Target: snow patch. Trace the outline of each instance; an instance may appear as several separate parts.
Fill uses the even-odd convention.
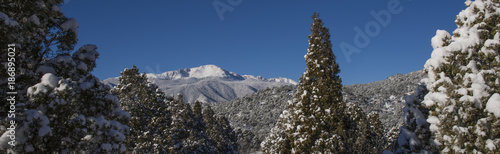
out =
[[[68,19],[61,24],[60,26],[62,30],[62,31],[66,31],[70,30],[75,33],[77,33],[77,30],[79,26],[79,24],[77,20],[73,18],[70,18]]]
[[[489,112],[494,114],[495,116],[500,118],[500,94],[496,93],[492,95],[489,99],[486,105],[486,110]]]
[[[57,87],[59,79],[60,78],[56,76],[51,73],[47,73],[41,78],[41,82],[29,88],[28,89],[27,93],[29,94],[27,95],[37,95],[41,93],[47,93],[50,89],[48,88],[52,88]]]
[[[45,125],[46,126],[43,126],[39,129],[38,136],[41,137],[48,135],[52,134],[51,133],[51,129],[50,127]]]
[[[437,29],[436,34],[431,40],[432,47],[435,49],[443,47],[444,43],[445,45],[445,40],[450,39],[451,37],[451,36],[447,31],[443,30],[438,30]]]
[[[33,15],[29,17],[28,20],[29,21],[35,24],[36,25],[40,25],[40,19],[35,15]]]
[[[56,76],[51,73],[48,73],[44,75],[41,79],[41,83],[48,86],[52,87],[56,87],[58,83],[59,79],[60,78]]]
[[[82,90],[86,90],[89,89],[94,86],[94,82],[92,81],[87,81],[89,82],[84,82],[79,85],[79,86]]]
[[[427,122],[431,124],[429,127],[429,129],[433,132],[438,132],[439,130],[438,126],[436,126],[440,124],[440,120],[437,117],[433,116],[429,116],[427,120]]]
[[[12,26],[10,27],[14,26],[18,26],[19,25],[18,22],[10,18],[5,14],[2,12],[0,12],[0,20],[3,20],[5,25]]]
[[[487,148],[492,151],[497,149],[496,148],[496,147],[493,141],[494,140],[489,139],[487,140],[486,141],[486,148]]]

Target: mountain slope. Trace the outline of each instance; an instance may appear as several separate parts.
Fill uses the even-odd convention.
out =
[[[259,144],[274,126],[283,110],[287,107],[289,103],[293,101],[295,90],[295,86],[282,86],[261,90],[253,94],[227,102],[213,103],[212,106],[216,112],[227,116],[233,127],[240,130],[248,131],[247,133],[253,133],[253,135],[240,135],[244,138],[239,138],[240,152],[245,153],[258,150]],[[417,85],[425,75],[422,69],[411,73],[394,75],[384,80],[374,82],[366,84],[362,84],[348,85],[343,87],[343,95],[345,101],[355,103],[361,107],[365,113],[375,112],[379,113],[379,118],[384,125],[385,133],[389,134],[392,128],[398,128],[402,123],[402,109],[404,105],[404,97],[408,94],[413,93]]]
[[[259,76],[245,75],[239,75],[236,73],[227,71],[215,65],[206,65],[198,67],[183,69],[174,71],[170,71],[159,74],[152,74],[154,73],[147,74],[148,79],[155,84],[168,95],[173,95],[182,94],[186,102],[192,102],[196,101],[207,102],[219,102],[228,101],[238,97],[242,97],[246,95],[268,87],[275,87],[285,85],[294,85],[298,83],[290,79],[280,77],[268,79]],[[103,82],[111,86],[115,86],[118,82],[118,77],[103,80]]]

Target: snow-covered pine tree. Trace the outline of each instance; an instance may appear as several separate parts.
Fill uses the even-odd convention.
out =
[[[312,33],[309,37],[309,46],[307,54],[304,56],[307,66],[307,68],[300,80],[294,102],[284,111],[275,127],[262,144],[263,150],[267,153],[312,153],[316,152],[337,153],[369,152],[367,147],[373,147],[369,138],[371,134],[370,127],[366,116],[362,112],[360,108],[354,105],[347,106],[343,101],[341,80],[338,74],[340,71],[331,47],[329,30],[323,26],[323,22],[319,18],[319,14],[314,13],[312,17],[313,21],[311,28]]]
[[[431,133],[429,129],[429,124],[426,120],[429,114],[428,109],[420,103],[424,100],[424,96],[427,94],[427,90],[424,84],[420,84],[417,88],[416,94],[411,95],[407,95],[405,99],[405,106],[403,109],[403,117],[404,125],[399,129],[400,133],[396,143],[396,153],[409,153],[413,152],[418,153],[431,153],[432,151],[436,151],[431,145]]]
[[[219,153],[236,153],[238,149],[237,140],[237,136],[229,125],[229,121],[223,116],[217,116],[211,108],[210,106],[206,106],[203,112],[203,120],[206,125],[206,132],[210,140],[210,144],[214,146],[214,151],[212,152]]]
[[[16,79],[15,90],[7,89],[7,78],[2,77],[0,82],[1,88],[0,96],[4,97],[7,91],[17,91],[16,108],[18,113],[14,119],[17,123],[16,136],[17,145],[13,147],[7,144],[8,138],[4,132],[0,140],[1,149],[7,149],[22,153],[51,153],[82,152],[86,153],[99,152],[122,152],[126,149],[122,143],[125,139],[124,134],[128,131],[128,127],[122,124],[128,121],[129,114],[121,109],[120,104],[117,97],[109,93],[109,88],[103,84],[94,76],[90,73],[96,66],[95,62],[99,55],[95,45],[85,45],[71,55],[70,52],[76,43],[78,23],[75,19],[65,17],[59,8],[63,0],[44,0],[28,1],[12,0],[0,3],[0,34],[1,32],[0,44],[5,47],[9,44],[15,44],[16,49],[15,64]],[[1,71],[7,70],[7,63],[2,63]],[[7,104],[3,98],[0,102],[0,106],[5,107]],[[6,54],[1,54],[1,59],[7,59]],[[5,115],[1,114],[3,121]]]
[[[166,100],[168,103],[168,112],[172,113],[172,122],[169,128],[163,131],[170,133],[167,139],[168,150],[169,153],[214,153],[214,146],[209,142],[209,138],[204,130],[200,130],[200,128],[194,128],[202,122],[196,122],[197,119],[191,108],[191,106],[183,101],[181,95],[175,100],[170,98]]]
[[[125,135],[128,131],[129,127],[121,123],[129,121],[130,115],[121,109],[118,98],[110,93],[109,87],[100,82],[101,81],[89,73],[95,66],[95,61],[99,54],[96,50],[96,45],[85,45],[71,56],[64,54],[59,55],[53,60],[48,60],[44,63],[51,67],[51,70],[56,70],[58,76],[51,73],[46,73],[37,84],[28,88],[27,93],[28,100],[22,105],[23,113],[17,120],[19,122],[16,133],[18,144],[13,150],[24,153],[41,152],[45,153],[74,152],[124,152],[126,148],[122,142],[125,141]],[[4,142],[8,140],[4,134],[0,140],[3,148],[7,148]]]
[[[119,97],[122,107],[122,109],[129,112],[131,116],[131,121],[127,124],[131,127],[130,132],[127,136],[127,141],[126,143],[129,151],[140,153],[161,152],[167,151],[163,138],[167,138],[169,134],[162,132],[167,128],[170,121],[170,112],[165,112],[167,109],[167,103],[164,102],[165,96],[163,92],[160,91],[156,85],[149,82],[148,81],[145,73],[141,74],[139,73],[139,69],[135,66],[130,69],[124,69],[119,79],[120,83],[114,88],[111,91]]]
[[[385,148],[385,146],[387,143],[387,138],[385,137],[383,124],[382,123],[379,119],[379,114],[375,112],[373,112],[367,115],[368,127],[368,136],[366,137],[369,144],[367,144],[373,146],[366,149],[370,151],[370,152],[381,153],[382,153]]]
[[[496,153],[500,148],[500,78],[500,58],[499,54],[500,40],[499,26],[500,22],[500,2],[495,0],[478,0],[474,1],[465,1],[467,8],[459,13],[456,19],[457,28],[452,36],[446,31],[438,30],[432,40],[433,51],[431,57],[425,64],[425,70],[429,77],[423,80],[429,92],[425,96],[421,103],[429,113],[425,122],[418,117],[414,118],[416,122],[406,124],[415,125],[419,128],[419,122],[423,126],[420,132],[413,129],[407,129],[411,137],[407,137],[403,139],[411,139],[403,149],[408,150],[430,149],[434,152],[453,153]],[[428,137],[425,128],[426,121],[432,135]],[[419,109],[418,103],[413,103],[417,106],[410,109]],[[425,112],[414,110],[414,113],[422,112],[425,117]],[[426,147],[426,143],[430,143],[430,148]],[[405,131],[402,129],[402,136]]]
[[[0,73],[0,97],[6,98],[7,91],[17,91],[16,101],[23,102],[27,101],[26,94],[28,87],[32,86],[39,82],[42,76],[46,73],[56,73],[51,67],[47,67],[45,62],[47,58],[52,60],[59,54],[68,53],[72,50],[77,41],[77,32],[78,24],[75,19],[65,17],[59,7],[63,1],[61,0],[36,0],[32,1],[14,0],[0,2],[0,37],[1,52],[6,54],[0,54],[2,61],[1,72],[7,72],[8,65],[7,61],[8,57],[7,50],[8,44],[15,44],[15,76],[16,82],[14,90],[8,89],[8,80],[9,75],[5,73]],[[0,116],[3,120],[7,115],[5,112],[9,110],[9,105],[5,99],[0,99]]]

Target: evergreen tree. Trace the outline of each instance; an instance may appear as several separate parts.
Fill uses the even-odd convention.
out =
[[[429,153],[436,150],[431,147],[431,136],[429,128],[429,124],[426,120],[430,112],[421,104],[424,99],[424,97],[427,93],[427,89],[425,88],[425,84],[420,84],[417,89],[416,94],[406,96],[405,101],[405,106],[403,109],[404,114],[403,115],[404,125],[400,129],[400,134],[397,141],[396,153],[408,153],[412,152],[419,153]]]
[[[0,42],[2,53],[8,53],[7,48],[8,44],[14,44],[16,48],[14,66],[16,74],[15,76],[16,82],[14,89],[7,89],[9,75],[5,73],[0,73],[0,97],[5,98],[8,91],[17,91],[16,101],[21,102],[27,101],[26,94],[28,87],[32,86],[39,82],[42,76],[46,73],[56,74],[57,73],[50,65],[50,60],[54,60],[55,57],[61,54],[69,54],[77,42],[77,32],[78,24],[75,19],[66,17],[59,8],[63,2],[62,0],[36,0],[32,1],[16,0],[10,0],[0,2],[0,37]],[[7,72],[8,66],[7,64],[8,54],[1,54],[2,63],[1,72]],[[9,105],[3,98],[0,102],[1,113],[9,110]],[[1,118],[7,114],[0,114]]]
[[[217,116],[211,108],[212,107],[208,106],[203,110],[203,120],[206,125],[206,132],[208,136],[210,139],[210,144],[214,146],[214,152],[217,153],[236,153],[238,149],[237,150],[238,146],[236,142],[237,141],[237,137],[233,130],[232,129],[229,124],[229,122],[225,117],[221,116]]]
[[[23,114],[16,120],[19,122],[16,133],[18,144],[13,150],[24,153],[43,152],[41,153],[78,152],[124,152],[126,148],[122,143],[125,139],[124,134],[128,132],[128,127],[122,124],[130,118],[129,114],[121,109],[119,101],[117,97],[109,93],[110,89],[89,73],[95,66],[95,60],[99,56],[95,45],[85,45],[71,56],[65,54],[59,55],[52,61],[45,62],[50,65],[52,69],[58,71],[57,76],[51,73],[47,73],[42,77],[40,82],[28,88],[27,93],[28,100],[23,104]],[[1,141],[7,141],[7,139],[1,139]],[[5,147],[6,143],[0,143]]]
[[[120,104],[116,96],[109,93],[109,88],[103,84],[94,76],[90,73],[96,66],[96,60],[99,56],[96,45],[85,45],[71,55],[71,53],[77,41],[77,33],[78,23],[75,19],[65,17],[59,8],[63,0],[42,0],[30,1],[11,0],[0,3],[0,45],[5,47],[9,44],[15,44],[15,74],[16,83],[13,89],[7,89],[7,77],[2,74],[0,84],[0,96],[5,97],[8,91],[16,91],[16,117],[8,120],[15,120],[17,125],[16,130],[16,136],[17,146],[13,147],[7,144],[8,138],[5,133],[1,137],[0,148],[23,153],[69,153],[73,152],[96,153],[113,153],[124,152],[126,146],[121,143],[125,140],[124,134],[128,132],[128,127],[122,124],[128,122],[129,114],[121,109]],[[3,113],[8,104],[4,98],[0,103]],[[0,70],[6,72],[8,65],[1,65]],[[7,54],[1,54],[0,58],[7,59]],[[6,115],[2,113],[0,116],[4,119]]]
[[[168,112],[172,113],[172,122],[170,127],[166,130],[169,134],[167,141],[168,148],[170,153],[214,153],[214,146],[209,142],[209,138],[204,130],[200,130],[200,128],[195,128],[196,124],[202,122],[196,122],[195,114],[193,112],[190,105],[181,100],[182,96],[179,96],[177,100],[169,99],[169,107]]]
[[[372,147],[367,147],[372,149],[366,149],[371,152],[378,153],[382,153],[383,151],[386,147],[385,146],[387,143],[387,139],[385,135],[384,134],[384,128],[380,120],[379,121],[379,116],[377,112],[373,112],[369,114],[368,114],[367,118],[368,124],[368,133],[367,140]]]
[[[313,21],[311,28],[312,33],[309,37],[309,46],[307,54],[304,56],[307,66],[305,73],[300,79],[294,101],[280,117],[280,119],[262,145],[266,153],[312,153],[316,152],[339,153],[368,152],[366,144],[370,143],[369,138],[370,134],[369,125],[365,116],[359,107],[352,105],[347,106],[343,101],[341,80],[338,74],[340,71],[331,48],[330,35],[328,29],[324,27],[321,19],[319,19],[319,14],[314,13],[312,17]]]
[[[415,116],[420,115],[415,113],[421,112],[424,116],[417,117],[415,122],[408,123],[402,129],[402,133],[411,134],[400,139],[413,139],[407,144],[401,144],[404,153],[406,150],[417,151],[421,149],[432,152],[455,153],[495,153],[500,147],[500,110],[498,106],[500,102],[500,78],[500,58],[499,54],[500,40],[499,26],[500,22],[499,8],[500,2],[493,0],[466,1],[467,8],[458,14],[456,21],[457,27],[452,36],[446,31],[438,30],[432,40],[433,51],[431,58],[425,63],[425,70],[428,75],[424,82],[428,91],[421,103],[424,108],[419,107],[419,103],[414,103],[413,107],[407,108],[412,110]],[[407,101],[407,105],[411,105],[411,101]],[[421,120],[423,117],[426,121]]]
[[[149,82],[148,81],[145,73],[141,74],[135,65],[132,69],[126,69],[121,73],[120,82],[116,87],[112,89],[112,92],[117,95],[120,99],[123,110],[128,111],[131,115],[131,119],[129,123],[130,128],[130,132],[127,136],[127,146],[131,152],[132,151],[140,153],[157,152],[163,152],[167,150],[163,142],[163,138],[167,138],[167,134],[161,131],[167,129],[168,125],[171,121],[169,112],[165,112],[167,109],[167,105],[164,101],[165,98],[164,93],[159,90],[157,86]]]

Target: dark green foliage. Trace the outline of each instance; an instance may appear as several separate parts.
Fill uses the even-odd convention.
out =
[[[112,90],[121,98],[123,110],[130,111],[132,119],[130,122],[131,132],[128,136],[127,141],[130,151],[141,153],[233,153],[237,150],[236,137],[230,126],[228,121],[224,117],[216,116],[208,105],[204,110],[201,102],[195,102],[193,109],[189,104],[184,102],[181,94],[176,99],[164,96],[164,93],[159,90],[157,86],[149,82],[145,74],[140,74],[135,66],[131,69],[125,69],[120,78],[120,84]]]
[[[351,153],[380,152],[381,148],[375,150],[366,147],[374,147],[370,143],[374,144],[377,137],[373,137],[370,128],[370,124],[367,120],[366,116],[359,107],[352,105],[347,106],[343,101],[341,80],[338,74],[340,71],[331,48],[330,35],[328,29],[324,27],[321,19],[319,19],[319,14],[314,13],[312,17],[314,22],[311,27],[312,34],[309,37],[309,46],[308,51],[305,57],[307,68],[298,85],[294,103],[288,107],[288,110],[283,112],[276,126],[268,137],[262,144],[263,148],[266,153],[312,153],[316,152],[335,153]]]
[[[167,110],[167,103],[164,102],[165,96],[155,85],[148,82],[147,78],[145,74],[140,74],[136,66],[131,69],[126,69],[121,73],[120,82],[112,91],[114,93],[120,98],[122,109],[131,113],[131,119],[129,123],[130,132],[127,136],[127,146],[131,151],[140,152],[138,153],[152,152],[149,150],[153,150],[156,152],[166,151],[165,142],[163,139],[168,136],[163,131],[169,127],[165,124],[171,123],[170,114]]]
[[[129,129],[121,123],[127,123],[128,114],[122,111],[117,97],[109,93],[109,88],[100,82],[91,72],[96,66],[96,60],[99,56],[96,45],[84,45],[77,51],[71,52],[77,42],[77,35],[76,26],[69,29],[62,27],[66,21],[77,21],[67,17],[59,10],[63,0],[36,0],[32,1],[18,0],[5,0],[0,3],[0,12],[9,18],[0,22],[0,36],[1,53],[6,53],[8,44],[15,44],[15,84],[15,89],[7,89],[6,74],[0,73],[1,82],[0,96],[6,98],[6,92],[11,91],[17,92],[16,99],[16,114],[17,128],[16,133],[19,144],[15,147],[0,147],[4,149],[14,148],[13,150],[20,153],[74,153],[84,151],[90,153],[115,153],[124,152],[125,146],[121,144],[125,139],[123,135]],[[8,105],[4,98],[0,102],[0,119],[4,120]],[[6,72],[8,64],[3,62],[0,71]],[[0,59],[7,60],[7,54],[1,54]]]
[[[236,142],[237,142],[237,137],[235,133],[233,131],[229,124],[229,121],[223,116],[217,116],[211,108],[212,107],[208,106],[203,110],[203,121],[205,122],[206,126],[206,132],[208,136],[210,139],[211,145],[215,146],[214,152],[217,153],[236,153],[238,146]]]
[[[456,20],[457,27],[451,39],[447,31],[438,30],[432,42],[434,50],[430,59],[426,62],[425,67],[428,78],[424,79],[428,93],[423,97],[408,100],[405,109],[409,111],[405,116],[406,122],[402,128],[400,139],[400,149],[396,152],[432,152],[455,153],[495,153],[500,146],[500,140],[496,130],[500,129],[498,118],[492,114],[496,109],[487,107],[489,103],[499,103],[492,97],[498,94],[500,70],[499,55],[500,40],[499,27],[500,18],[498,13],[500,2],[495,0],[466,1],[467,8],[457,15]]]

